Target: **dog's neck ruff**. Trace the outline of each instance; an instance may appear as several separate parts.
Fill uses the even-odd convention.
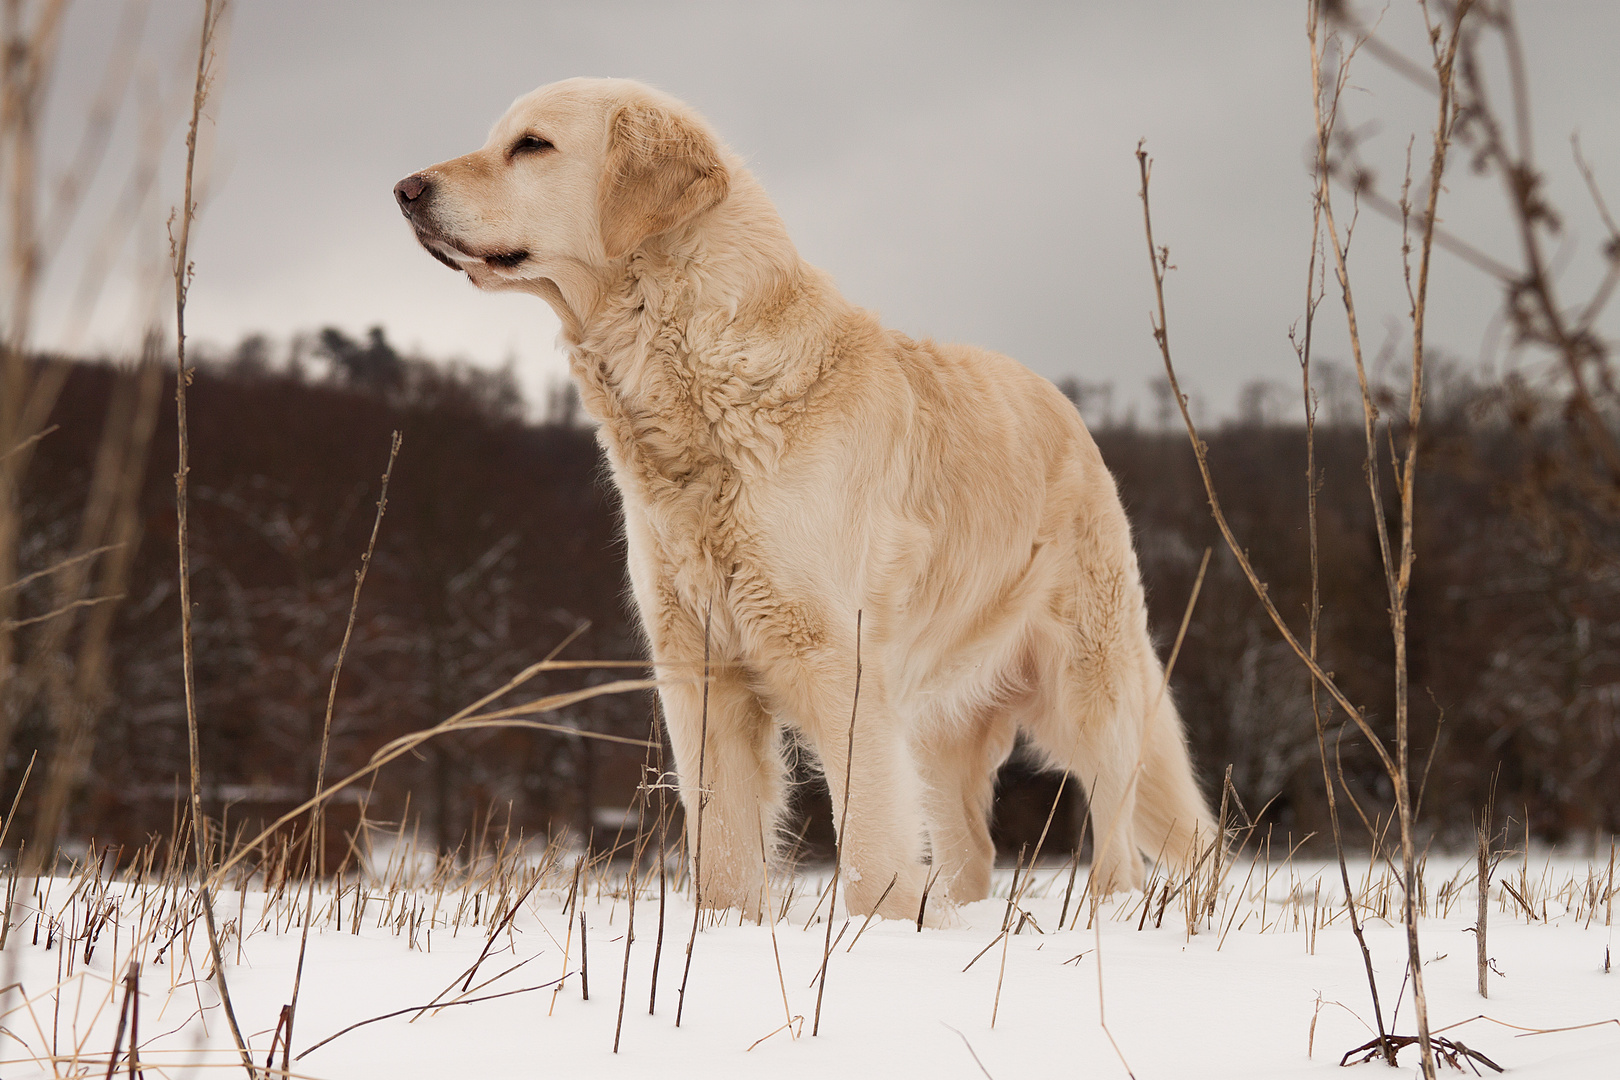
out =
[[[745,473],[770,472],[783,454],[805,397],[828,372],[834,357],[840,316],[853,313],[820,273],[800,261],[775,218],[780,243],[745,246],[723,242],[759,229],[736,208],[723,203],[698,227],[649,241],[625,260],[621,274],[603,289],[590,316],[563,334],[585,409],[598,421],[616,468],[646,484],[684,485],[720,466]],[[785,317],[825,329],[821,339],[789,348],[771,328]]]

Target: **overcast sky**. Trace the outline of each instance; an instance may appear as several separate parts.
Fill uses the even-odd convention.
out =
[[[475,149],[510,101],[537,85],[578,74],[638,77],[695,105],[764,181],[805,258],[833,273],[847,296],[908,333],[971,342],[1008,353],[1045,375],[1115,384],[1118,403],[1138,400],[1161,369],[1147,323],[1151,299],[1133,151],[1143,138],[1154,156],[1155,233],[1171,250],[1171,332],[1183,378],[1211,415],[1229,414],[1245,382],[1298,378],[1286,332],[1302,311],[1311,208],[1307,160],[1312,134],[1303,3],[705,3],[239,0],[215,97],[207,199],[192,249],[197,271],[187,321],[196,336],[224,345],[254,330],[280,338],[331,324],[357,334],[380,323],[400,346],[494,365],[512,357],[531,391],[563,373],[551,311],[533,297],[483,295],[421,251],[392,201],[392,183],[420,167]],[[166,253],[162,221],[179,196],[180,132],[200,3],[156,0],[140,30],[136,75],[96,184],[51,269],[36,335],[40,343],[127,350],[155,311],[168,323],[152,283]],[[1541,155],[1571,238],[1558,255],[1569,288],[1594,280],[1599,228],[1568,151],[1575,131],[1613,204],[1620,206],[1620,3],[1520,3]],[[69,161],[97,86],[122,42],[117,0],[77,0],[70,12],[44,130],[51,171]],[[1347,106],[1383,183],[1396,185],[1408,138],[1416,133],[1420,170],[1434,116],[1430,98],[1364,55]],[[1434,280],[1430,340],[1468,363],[1503,362],[1492,321],[1499,293],[1477,270],[1442,258]],[[118,255],[88,324],[72,300],[132,172],[143,114],[164,115],[163,170]],[[1364,326],[1375,349],[1405,316],[1397,230],[1364,214],[1352,256]],[[1504,259],[1515,253],[1500,194],[1457,162],[1440,208],[1450,226]],[[1381,36],[1421,62],[1427,53],[1415,4],[1391,0]],[[1331,331],[1323,350],[1343,354],[1343,332]]]

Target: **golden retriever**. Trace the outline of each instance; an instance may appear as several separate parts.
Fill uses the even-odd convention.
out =
[[[479,150],[408,176],[395,196],[426,250],[483,289],[531,291],[549,303],[562,322],[561,340],[622,497],[632,589],[658,669],[690,673],[712,649],[711,679],[668,679],[660,691],[694,850],[701,830],[699,895],[702,905],[758,912],[784,806],[788,731],[818,757],[831,789],[849,911],[915,919],[927,882],[957,904],[988,895],[993,854],[988,825],[996,774],[1022,731],[1051,766],[1074,773],[1090,794],[1098,891],[1141,886],[1144,855],[1182,864],[1217,831],[1193,775],[1183,730],[1150,639],[1137,561],[1116,488],[1075,408],[1048,382],[1006,357],[974,347],[908,339],[844,299],[828,275],[802,261],[760,184],[690,107],[632,80],[572,79],[542,87],[512,104]]]

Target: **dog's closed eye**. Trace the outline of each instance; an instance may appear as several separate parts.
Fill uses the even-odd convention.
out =
[[[518,139],[509,150],[509,158],[515,158],[521,154],[538,153],[554,150],[554,146],[550,141],[533,134],[525,134]]]

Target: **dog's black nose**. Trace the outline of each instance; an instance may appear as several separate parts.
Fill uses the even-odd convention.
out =
[[[416,174],[403,179],[394,186],[394,194],[402,210],[408,214],[414,204],[424,197],[430,190],[431,186],[429,181],[420,174]]]

